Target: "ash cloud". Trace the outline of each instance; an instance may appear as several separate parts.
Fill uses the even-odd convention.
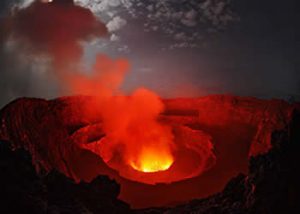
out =
[[[42,97],[48,97],[46,98],[54,97],[57,93],[57,89],[55,84],[53,84],[53,79],[49,73],[49,65],[46,58],[45,59],[24,54],[25,53],[20,53],[14,48],[6,47],[10,44],[1,44],[0,57],[0,71],[1,75],[0,82],[0,108],[17,97],[27,96]]]
[[[142,166],[144,154],[149,155],[153,157],[153,153],[164,154],[172,157],[173,135],[170,127],[159,123],[158,116],[163,110],[164,106],[158,95],[146,89],[140,88],[134,91],[131,97],[123,96],[119,88],[123,82],[126,73],[129,69],[129,64],[127,60],[121,59],[114,60],[104,55],[98,54],[94,66],[90,71],[90,75],[82,74],[80,65],[83,55],[83,49],[82,42],[95,38],[106,36],[108,32],[106,25],[99,21],[90,10],[74,4],[73,0],[54,0],[50,2],[35,1],[30,5],[22,9],[17,9],[12,15],[5,19],[2,26],[7,32],[2,39],[7,50],[12,50],[16,55],[20,54],[20,61],[28,57],[34,59],[45,60],[43,64],[57,80],[61,90],[69,90],[73,94],[97,95],[96,106],[85,106],[86,113],[96,114],[95,109],[101,109],[101,116],[108,144],[104,148],[106,152],[100,156],[113,161],[116,157],[112,154],[117,154],[120,148],[125,147],[124,152],[119,155],[128,164],[135,163]],[[16,63],[16,57],[12,56],[12,63]]]
[[[23,96],[50,97],[55,94],[55,86],[46,81],[46,75],[45,71],[46,67],[44,63],[43,64],[39,63],[40,59],[28,59],[31,58],[29,55],[23,55],[12,41],[8,41],[8,28],[7,17],[12,11],[15,6],[23,2],[24,1],[18,0],[4,0],[0,2],[0,77],[0,108],[17,97]]]
[[[97,19],[90,10],[74,4],[73,0],[55,0],[50,3],[45,3],[41,1],[36,1],[27,7],[23,8],[15,8],[10,12],[8,16],[2,16],[0,29],[1,33],[0,42],[1,50],[0,54],[1,86],[0,94],[1,96],[0,105],[4,105],[15,97],[24,96],[51,97],[57,95],[59,88],[57,84],[55,86],[55,80],[64,81],[64,78],[72,73],[77,71],[83,52],[81,42],[87,41],[95,37],[101,37],[107,35],[107,30],[105,25]],[[1,3],[8,7],[19,4],[19,1]],[[7,10],[0,14],[8,14]]]

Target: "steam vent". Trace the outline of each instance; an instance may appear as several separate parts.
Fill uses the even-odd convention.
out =
[[[74,212],[71,210],[86,209],[94,213],[109,213],[111,209],[116,213],[190,213],[194,212],[213,213],[217,212],[226,213],[259,213],[265,210],[271,213],[287,209],[287,198],[292,196],[288,189],[296,184],[288,180],[287,172],[294,167],[288,163],[291,158],[295,164],[299,156],[293,154],[294,145],[299,138],[299,105],[279,100],[261,100],[253,98],[217,95],[191,99],[186,98],[163,100],[166,108],[157,119],[162,128],[171,127],[165,130],[172,136],[172,142],[168,144],[163,143],[169,137],[156,137],[157,129],[154,133],[156,140],[139,149],[138,145],[130,151],[126,152],[126,138],[115,151],[104,128],[98,104],[93,97],[75,96],[50,100],[23,98],[15,100],[1,110],[1,128],[0,132],[1,146],[1,190],[2,197],[12,190],[19,199],[3,197],[1,209],[17,210],[27,209],[32,211],[42,209],[45,213],[53,209],[63,212]],[[152,139],[148,129],[141,130],[146,139]],[[162,207],[153,209],[148,207]]]

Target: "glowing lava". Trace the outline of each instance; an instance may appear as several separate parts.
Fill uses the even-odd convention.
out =
[[[173,163],[174,159],[172,155],[169,151],[163,151],[156,148],[147,148],[149,149],[144,149],[140,155],[138,156],[138,160],[136,161],[131,161],[130,165],[136,170],[142,172],[149,173],[161,171],[165,171],[169,169]]]

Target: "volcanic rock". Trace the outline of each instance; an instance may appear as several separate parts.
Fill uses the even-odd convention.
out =
[[[249,164],[249,173],[246,175],[240,174],[228,182],[223,191],[219,193],[204,199],[196,200],[191,201],[185,204],[170,208],[155,208],[136,211],[140,214],[146,214],[166,213],[170,214],[185,213],[213,214],[218,213],[227,214],[236,213],[247,213],[251,214],[262,213],[270,214],[279,213],[298,213],[299,209],[298,204],[300,200],[299,187],[299,176],[297,172],[300,157],[297,153],[299,148],[300,136],[300,110],[295,110],[292,114],[291,122],[282,130],[273,131],[271,138],[271,142],[272,148],[267,153],[251,158]]]
[[[202,175],[184,182],[167,185],[162,184],[151,186],[129,181],[119,176],[118,172],[108,167],[100,157],[91,151],[84,149],[82,145],[92,143],[100,139],[104,136],[101,119],[98,113],[99,109],[93,109],[93,115],[86,111],[86,106],[92,105],[93,97],[64,97],[48,101],[42,99],[22,98],[14,101],[2,109],[0,113],[1,124],[0,131],[0,140],[10,142],[10,149],[18,151],[28,151],[25,156],[31,156],[31,160],[37,174],[22,175],[22,167],[16,167],[14,173],[21,173],[20,178],[28,176],[28,186],[33,177],[33,182],[42,175],[50,175],[55,171],[61,173],[70,178],[74,188],[81,181],[89,183],[100,175],[106,175],[116,180],[122,186],[119,198],[124,200],[135,208],[180,204],[185,201],[197,198],[204,198],[215,193],[220,192],[229,179],[239,173],[244,173],[238,176],[228,184],[223,192],[204,200],[189,202],[188,204],[171,209],[167,208],[154,210],[160,212],[166,210],[183,213],[198,209],[197,213],[228,213],[234,209],[247,212],[256,206],[263,207],[258,203],[265,203],[263,198],[276,195],[269,192],[268,185],[285,181],[286,174],[280,174],[276,161],[285,161],[274,158],[269,153],[278,153],[275,146],[297,138],[295,131],[284,138],[284,134],[291,131],[290,127],[300,104],[290,104],[281,100],[262,100],[254,98],[218,95],[191,99],[178,99],[164,100],[166,108],[159,120],[187,131],[186,133],[197,133],[204,132],[210,134],[213,139],[217,161],[214,167]],[[285,184],[279,183],[283,189],[274,188],[274,192],[280,194],[286,188]],[[260,191],[260,184],[268,189],[262,189],[262,194],[254,191]],[[272,173],[278,173],[279,178],[275,181]],[[7,193],[14,197],[14,191],[8,190]],[[248,158],[250,158],[250,167],[248,177]],[[46,182],[48,186],[47,179],[43,178],[41,182]],[[141,190],[148,194],[140,195]],[[32,191],[25,188],[24,193]],[[11,182],[19,183],[20,179],[14,182],[13,178]],[[13,175],[8,174],[7,180]],[[113,199],[119,194],[113,194]],[[23,188],[17,187],[18,191]]]
[[[19,149],[13,150],[8,142],[0,142],[0,169],[1,173],[0,180],[0,213],[7,213],[69,213],[130,213],[129,205],[117,199],[120,191],[120,187],[115,181],[111,180],[106,176],[99,176],[89,183],[82,182],[76,183],[71,179],[53,169],[50,173],[43,172],[38,173],[32,164],[31,155],[23,149]]]

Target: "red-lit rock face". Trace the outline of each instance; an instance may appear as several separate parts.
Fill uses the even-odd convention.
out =
[[[105,174],[117,180],[121,185],[121,193],[120,198],[128,202],[134,207],[145,207],[169,204],[206,196],[222,189],[224,184],[233,176],[247,169],[247,155],[253,155],[267,151],[270,146],[270,135],[273,130],[282,128],[289,119],[289,114],[294,107],[282,101],[265,101],[252,98],[242,98],[227,96],[212,96],[195,99],[176,99],[163,101],[167,109],[157,118],[160,124],[170,127],[174,137],[171,152],[173,162],[168,169],[155,172],[142,172],[142,166],[136,166],[137,169],[128,162],[102,157],[104,152],[98,151],[107,138],[100,115],[100,110],[94,109],[93,114],[88,113],[85,106],[93,104],[93,99],[89,97],[79,97],[61,98],[50,101],[38,99],[20,99],[10,104],[1,110],[0,116],[1,120],[0,139],[12,142],[16,147],[21,146],[29,150],[33,156],[33,160],[35,164],[48,170],[55,168],[75,179],[90,180],[99,174]],[[166,155],[162,162],[168,162],[169,153],[159,149],[160,156]],[[149,185],[162,182],[170,184]]]

